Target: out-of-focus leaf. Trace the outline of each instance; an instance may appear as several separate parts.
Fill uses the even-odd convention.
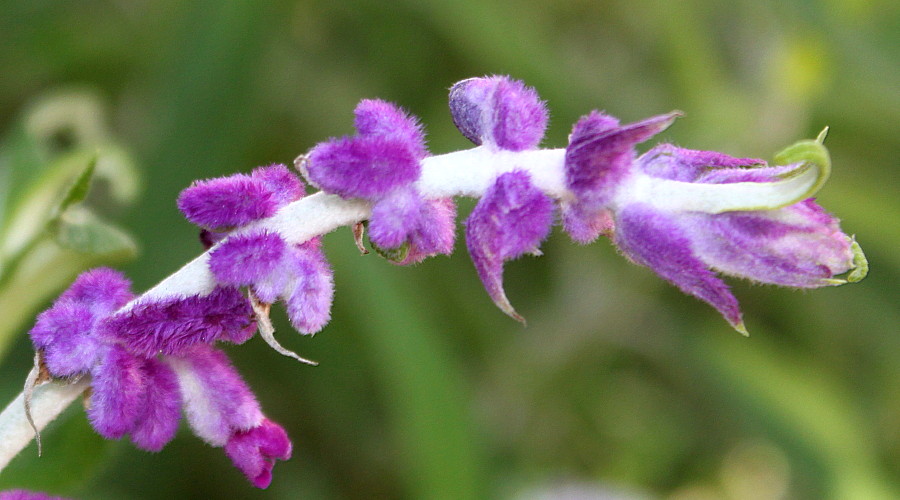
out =
[[[84,170],[78,176],[66,192],[57,209],[57,213],[62,214],[66,209],[75,204],[82,202],[87,196],[95,170],[96,163],[96,159],[92,159]]]
[[[62,247],[84,253],[88,253],[112,259],[119,259],[131,257],[136,254],[137,246],[131,237],[123,231],[109,224],[102,221],[89,211],[73,207],[61,216],[53,231],[55,239]]]

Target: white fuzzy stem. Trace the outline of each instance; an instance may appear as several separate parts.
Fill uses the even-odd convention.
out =
[[[566,189],[564,171],[565,149],[532,150],[517,152],[498,150],[489,146],[480,147],[426,158],[422,162],[422,175],[415,185],[426,198],[443,198],[457,196],[480,197],[492,184],[498,175],[515,170],[528,171],[535,185],[551,197],[562,200],[571,200],[574,196]],[[778,183],[744,183],[728,185],[697,185],[681,182],[640,178],[638,184],[623,186],[624,196],[646,197],[640,201],[658,205],[663,210],[691,209],[713,213],[725,210],[741,209],[759,198],[770,208],[795,201],[799,195],[812,196],[807,185],[815,180],[815,175],[804,172],[803,176]],[[372,205],[362,200],[346,200],[334,195],[319,192],[287,205],[272,217],[254,222],[236,231],[234,235],[261,229],[277,232],[289,243],[300,243],[343,226],[351,226],[370,217]],[[217,284],[207,266],[210,250],[202,254],[125,306],[124,311],[145,300],[157,300],[209,294]],[[0,469],[30,442],[34,434],[25,417],[23,399],[21,394],[0,415]],[[46,426],[88,386],[86,380],[75,384],[65,385],[55,382],[37,388],[34,393],[32,413],[39,429]]]
[[[49,382],[35,388],[33,394],[31,402],[31,411],[35,426],[41,431],[64,410],[81,394],[89,387],[89,381],[86,377],[74,383],[68,383],[60,381]],[[23,449],[34,439],[35,434],[25,415],[24,395],[20,393],[0,414],[0,471]]]

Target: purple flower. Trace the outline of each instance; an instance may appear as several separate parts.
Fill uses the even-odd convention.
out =
[[[97,362],[101,354],[101,343],[94,331],[99,321],[127,303],[132,298],[129,281],[121,274],[108,268],[97,268],[81,274],[70,287],[56,301],[53,306],[39,315],[35,325],[29,333],[35,348],[43,352],[43,359],[51,375],[58,377],[65,377],[88,372]]]
[[[333,297],[333,283],[332,272],[321,248],[319,237],[297,245],[289,245],[277,234],[265,232],[253,232],[248,234],[234,236],[212,251],[210,258],[210,269],[221,284],[236,286],[250,286],[261,302],[271,304],[280,298],[286,302],[290,319],[295,328],[303,333],[316,333],[330,320],[330,310]]]
[[[503,263],[507,260],[516,258],[526,253],[536,253],[540,242],[547,237],[553,221],[554,204],[549,198],[532,184],[529,174],[523,171],[514,171],[500,175],[492,187],[487,190],[466,221],[466,238],[468,249],[479,276],[493,301],[508,315],[520,321],[525,321],[515,311],[506,297],[502,284]]]
[[[205,345],[198,345],[180,355],[167,358],[178,377],[184,397],[185,411],[189,423],[195,434],[213,446],[224,447],[226,454],[257,488],[265,488],[271,483],[271,472],[276,459],[285,460],[290,458],[292,445],[283,429],[263,415],[253,394],[222,352]]]
[[[369,223],[369,238],[376,247],[390,251],[409,246],[404,258],[395,262],[401,264],[410,264],[439,253],[451,253],[455,236],[454,225],[455,208],[451,199],[428,200],[423,197],[413,184],[421,175],[421,160],[427,156],[423,131],[417,120],[393,104],[378,100],[362,100],[355,110],[355,124],[357,135],[332,140],[318,145],[309,152],[304,166],[305,174],[309,181],[323,190],[347,198],[361,198],[372,202],[372,213]]]
[[[225,447],[225,452],[237,468],[242,471],[255,487],[264,489],[268,487],[272,479],[272,470],[276,460],[287,460],[291,458],[292,445],[287,435],[282,427],[265,418],[259,425],[250,429],[234,433],[229,439]]]
[[[143,409],[130,433],[131,439],[138,448],[155,452],[159,451],[170,441],[174,438],[178,428],[182,403],[181,394],[176,375],[169,365],[155,358],[146,359],[143,366],[146,384]]]
[[[189,221],[203,228],[214,231],[226,231],[275,214],[278,209],[303,196],[303,183],[283,165],[278,164],[256,169],[250,175],[240,174],[195,182],[181,193],[178,199],[178,207]]]
[[[145,409],[147,382],[147,375],[143,368],[144,360],[131,354],[121,345],[111,345],[108,352],[92,371],[92,390],[88,415],[92,425],[99,434],[108,439],[118,439],[130,432]]]
[[[483,144],[501,149],[520,151],[536,148],[543,137],[548,119],[548,113],[545,105],[533,88],[525,86],[521,81],[513,80],[506,76],[491,76],[493,77],[473,78],[458,82],[450,90],[450,108],[454,123],[464,136],[477,145]]]
[[[821,140],[798,143],[784,154],[785,165],[770,167],[760,160],[735,158],[720,153],[689,150],[666,144],[655,147],[637,159],[633,147],[667,126],[676,115],[671,113],[622,127],[605,115],[593,113],[576,124],[566,156],[566,181],[575,198],[564,207],[565,227],[576,240],[589,241],[602,231],[614,233],[614,240],[628,259],[650,268],[685,292],[713,305],[738,331],[745,332],[738,303],[717,272],[770,284],[808,288],[844,283],[833,278],[856,267],[852,240],[840,230],[837,222],[810,198],[828,175],[830,164]]]
[[[255,331],[255,327],[252,310],[246,297],[236,287],[218,287],[207,295],[138,302],[127,310],[114,314],[103,322],[102,327],[105,336],[122,342],[132,352],[149,357],[158,353],[176,354],[191,346],[198,344],[209,344],[219,340],[243,344]]]

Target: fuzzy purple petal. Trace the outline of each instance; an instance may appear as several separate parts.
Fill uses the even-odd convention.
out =
[[[422,205],[418,224],[416,228],[410,235],[409,241],[410,245],[406,258],[396,264],[403,265],[410,265],[421,261],[428,257],[440,254],[452,254],[455,239],[456,229],[455,225],[456,207],[452,198],[441,198],[443,199],[426,200]]]
[[[340,195],[345,198],[356,198],[373,199],[378,198],[398,187],[412,183],[419,178],[421,171],[417,155],[404,140],[393,136],[369,135],[337,139],[317,145],[307,156],[306,169],[309,180],[324,191]]]
[[[615,126],[615,119],[595,111],[577,122],[570,137],[570,143],[566,150],[565,161],[566,186],[577,196],[579,202],[600,206],[608,204],[620,183],[631,173],[635,157],[634,147],[662,131],[670,125],[678,115],[677,113],[656,116],[645,120],[624,126]]]
[[[853,267],[853,254],[850,247],[850,238],[841,232],[837,221],[811,199],[782,209],[766,211],[732,212],[714,215],[689,213],[681,216],[685,227],[697,254],[711,267],[724,273],[760,282],[795,287],[818,287],[830,284],[827,280],[838,274],[844,273]]]
[[[169,357],[168,362],[177,374],[187,420],[196,435],[213,446],[224,446],[232,434],[255,427],[262,421],[263,416],[254,395],[230,362],[224,353],[206,345],[199,345],[185,351],[182,355]]]
[[[507,260],[516,258],[528,252],[535,252],[539,244],[548,234],[553,221],[554,205],[550,198],[532,184],[528,172],[514,171],[500,175],[492,186],[487,190],[466,221],[466,237],[469,253],[488,294],[505,313],[521,321],[521,317],[516,314],[506,297],[502,284],[503,263]]]
[[[72,301],[87,304],[98,318],[109,314],[124,305],[132,299],[133,295],[130,290],[131,282],[121,273],[112,269],[100,267],[86,271],[79,275],[69,288],[59,297],[58,301]]]
[[[191,186],[182,191],[177,201],[178,207],[190,222],[207,229],[216,230],[223,230],[244,225],[250,222],[274,215],[280,206],[280,198],[261,181],[244,174],[236,174],[231,176],[194,182]]]
[[[272,479],[272,470],[276,460],[287,460],[291,457],[292,445],[283,427],[265,418],[260,425],[251,429],[233,434],[225,446],[225,453],[255,487],[263,489],[268,487]]]
[[[275,164],[257,168],[252,171],[250,175],[252,179],[262,184],[266,189],[272,193],[272,197],[276,204],[280,208],[294,201],[301,199],[305,194],[305,188],[303,183],[298,176],[293,173],[288,167],[283,164]]]
[[[138,419],[144,411],[147,386],[147,376],[143,369],[144,359],[132,355],[119,345],[111,345],[101,361],[92,371],[90,406],[87,412],[92,426],[102,436],[108,439],[117,439],[132,431]]]
[[[137,304],[130,309],[112,316],[103,323],[104,335],[122,341],[132,352],[148,357],[161,353],[166,354],[176,354],[193,345],[211,343],[218,340],[240,343],[248,338],[248,330],[252,329],[253,313],[248,300],[236,287],[219,287],[207,295],[157,301],[146,301]]]
[[[394,190],[380,199],[373,205],[372,212],[369,222],[369,239],[381,248],[389,249],[396,248],[409,240],[410,234],[418,228],[426,202],[412,185]]]
[[[717,152],[685,149],[669,144],[660,144],[649,150],[637,160],[638,168],[645,174],[655,177],[685,182],[703,182],[698,179],[707,172],[714,172],[718,169],[734,169],[741,167],[766,165],[763,160],[748,158],[737,158]],[[745,172],[763,172],[765,168],[754,168],[752,169],[740,169]]]
[[[705,301],[717,309],[736,329],[741,329],[741,313],[737,301],[725,283],[715,275],[692,249],[691,242],[682,227],[669,216],[644,205],[634,204],[626,207],[616,214],[616,229],[615,238],[617,246],[626,256],[637,264],[647,266],[664,279],[672,283],[684,292]]]
[[[522,82],[505,76],[488,77],[467,79],[457,83],[450,90],[450,109],[454,122],[459,130],[476,145],[488,143],[501,149],[520,151],[537,147],[543,137],[548,119],[548,113],[545,105],[533,88],[525,86]]]
[[[679,114],[673,113],[658,116],[620,127],[616,118],[594,111],[574,124],[565,156],[565,170],[566,186],[575,196],[575,200],[565,203],[562,208],[562,216],[564,227],[575,240],[581,243],[587,243],[610,231],[608,208],[620,184],[631,175],[635,167],[635,146],[667,128]]]
[[[35,325],[29,333],[36,349],[43,351],[44,360],[51,374],[60,378],[86,372],[97,362],[101,347],[100,341],[94,330],[96,323],[131,300],[130,284],[121,273],[107,268],[98,268],[82,273],[75,281],[56,301],[53,306],[39,315]]]
[[[173,439],[177,431],[180,419],[181,397],[177,376],[170,366],[155,358],[146,359],[143,367],[147,382],[147,387],[143,412],[136,422],[134,429],[131,433],[131,439],[138,448],[155,452],[160,451],[167,443]]]
[[[257,231],[232,237],[211,252],[210,256],[209,265],[211,271],[219,283],[226,285],[243,286],[250,285],[266,277],[279,267],[286,252],[287,246],[283,239],[276,233],[264,231]]]
[[[607,209],[590,208],[578,203],[563,205],[562,214],[562,224],[564,229],[574,241],[583,244],[591,243],[601,234],[611,236],[615,226],[611,211]]]
[[[367,99],[360,102],[354,111],[355,118],[354,125],[359,135],[364,136],[375,135],[380,136],[393,137],[405,143],[413,153],[416,158],[421,159],[428,155],[425,145],[425,136],[421,125],[416,118],[408,114],[403,110],[392,103],[377,99]]]
[[[294,286],[286,300],[289,319],[294,327],[301,333],[312,334],[322,329],[330,319],[330,312],[334,294],[332,271],[320,247],[320,241],[315,239],[293,248],[290,265],[294,278]]]
[[[56,305],[39,315],[30,335],[35,348],[43,352],[43,359],[51,375],[58,377],[65,377],[87,372],[97,361],[101,351],[101,343],[93,334],[94,316],[87,305],[65,301]]]

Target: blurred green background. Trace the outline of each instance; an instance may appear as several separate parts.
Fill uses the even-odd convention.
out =
[[[107,443],[91,432],[80,408],[73,408],[44,435],[44,458],[37,460],[33,444],[0,477],[0,488],[27,487],[79,498],[562,498],[773,499],[900,499],[900,239],[898,177],[900,105],[900,4],[887,0],[742,0],[488,1],[480,0],[317,1],[33,0],[0,2],[0,122],[8,134],[31,101],[76,87],[104,104],[103,125],[139,167],[143,195],[132,206],[104,212],[134,235],[139,256],[121,267],[143,291],[201,252],[195,229],[178,214],[174,199],[191,181],[291,160],[320,140],[352,132],[352,110],[360,98],[379,97],[397,102],[424,120],[434,154],[468,147],[446,112],[446,89],[461,78],[496,73],[509,74],[535,86],[553,113],[545,145],[563,147],[572,122],[592,109],[604,109],[627,122],[679,108],[687,114],[659,139],[740,156],[769,157],[780,148],[829,126],[834,173],[818,199],[865,248],[873,271],[862,284],[806,293],[734,283],[752,338],[742,338],[711,309],[621,258],[606,241],[579,247],[558,231],[543,245],[544,257],[510,263],[506,272],[509,297],[530,322],[525,329],[499,312],[483,292],[460,239],[453,258],[435,258],[413,268],[397,268],[373,255],[360,257],[346,229],[325,238],[337,281],[333,322],[313,339],[299,337],[277,312],[281,343],[322,364],[314,369],[273,353],[260,339],[226,349],[255,391],[269,417],[284,424],[295,443],[294,459],[276,466],[274,484],[265,492],[253,490],[220,450],[208,447],[185,428],[159,455],[136,451],[129,442]],[[33,357],[25,335],[35,313],[68,283],[59,279],[34,303],[0,317],[16,333],[0,364],[0,402],[17,395]],[[41,273],[25,287],[41,288]],[[464,216],[473,203],[459,203]]]

